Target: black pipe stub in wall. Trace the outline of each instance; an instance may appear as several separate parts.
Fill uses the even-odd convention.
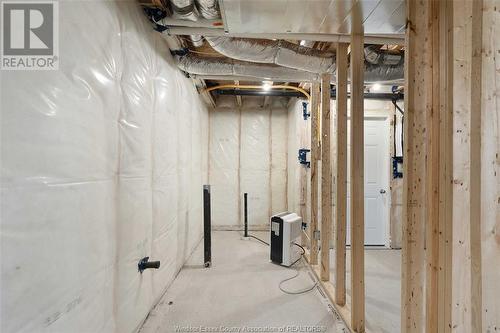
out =
[[[143,271],[147,269],[159,269],[160,267],[160,261],[149,261],[149,257],[145,257],[141,259],[138,264],[138,271],[142,274]]]

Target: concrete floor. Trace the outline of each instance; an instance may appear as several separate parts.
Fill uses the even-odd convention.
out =
[[[344,325],[331,310],[331,306],[318,287],[303,295],[288,295],[279,290],[278,285],[280,281],[295,274],[295,270],[269,263],[268,247],[255,240],[241,240],[240,233],[233,231],[213,231],[212,236],[212,250],[213,266],[209,269],[202,268],[204,244],[200,244],[158,304],[151,312],[140,332],[144,333],[165,332],[189,332],[202,332],[202,327],[206,331],[219,332],[241,332],[243,328],[251,329],[256,328],[255,332],[276,332],[283,327],[292,326],[289,331],[298,326],[317,327],[322,332],[343,332]],[[374,249],[367,248],[365,252],[366,315],[367,328],[372,332],[400,332],[400,250]],[[301,262],[299,277],[283,285],[290,290],[297,290],[313,285],[312,274]],[[350,294],[350,251],[347,251],[347,293]],[[252,232],[266,241],[267,232]]]
[[[207,329],[215,327],[220,328],[211,332],[225,332],[232,328],[257,328],[256,332],[279,332],[280,327],[293,326],[319,327],[319,332],[343,332],[344,324],[331,312],[326,299],[316,288],[306,294],[298,295],[288,295],[279,290],[278,285],[280,281],[295,274],[295,270],[269,263],[269,248],[255,240],[241,240],[239,231],[213,231],[212,236],[212,250],[213,266],[208,269],[202,268],[203,256],[203,244],[199,245],[157,306],[151,313],[141,329],[141,333],[166,332],[181,332],[180,328],[191,328],[191,332],[201,332],[200,327]],[[297,264],[300,269],[299,277],[282,286],[289,290],[297,290],[313,285],[312,274],[303,264]],[[252,232],[265,240],[268,233]],[[293,328],[287,330],[293,332]]]
[[[401,331],[400,326],[401,282],[400,284],[401,251],[382,248],[365,247],[365,304],[366,328],[371,332],[392,333]],[[350,251],[348,250],[346,254],[346,279],[347,283],[346,290],[347,294],[351,295],[350,284]],[[334,254],[332,250],[330,257],[334,259]]]

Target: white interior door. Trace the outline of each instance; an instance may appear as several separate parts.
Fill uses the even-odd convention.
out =
[[[389,151],[389,129],[388,118],[365,118],[364,125],[364,175],[365,245],[385,245],[388,243],[386,230],[388,230],[389,190],[388,185],[390,168]],[[347,244],[350,244],[350,141],[350,132],[348,127],[348,187],[347,192],[348,196],[347,201]]]

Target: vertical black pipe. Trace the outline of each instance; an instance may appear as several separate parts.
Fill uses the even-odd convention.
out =
[[[211,210],[210,189],[210,185],[204,185],[203,188],[204,213],[204,267],[211,267]]]
[[[247,201],[248,193],[244,193],[244,237],[248,237],[248,210]]]

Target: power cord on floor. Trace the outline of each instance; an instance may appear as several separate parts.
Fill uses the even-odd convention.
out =
[[[300,290],[295,291],[291,291],[287,290],[282,287],[282,284],[288,281],[290,281],[296,278],[300,275],[300,270],[296,268],[296,273],[294,276],[287,278],[283,280],[279,283],[279,289],[283,292],[287,294],[296,295],[303,294],[309,292],[314,289],[317,285],[317,281],[315,281],[313,285],[310,287]],[[290,267],[294,266],[296,263],[302,259],[305,253],[305,251],[304,247],[294,242],[293,244],[301,248],[302,252],[299,258],[290,265]]]
[[[266,245],[269,246],[269,243],[268,243],[261,239],[257,237],[252,235],[249,235],[247,236],[253,238]]]
[[[310,287],[306,288],[302,290],[292,291],[287,290],[282,287],[282,284],[288,281],[290,281],[296,278],[300,275],[300,270],[296,268],[296,274],[293,276],[280,281],[279,285],[279,289],[286,294],[295,295],[303,294],[311,291],[316,287],[318,282],[316,280],[315,283]],[[297,260],[296,260],[288,267],[290,268],[303,258],[305,251],[304,247],[294,242],[293,244],[301,248],[302,252]],[[266,245],[269,246],[269,243],[268,243],[261,239],[257,237],[252,235],[247,236],[253,238]]]

